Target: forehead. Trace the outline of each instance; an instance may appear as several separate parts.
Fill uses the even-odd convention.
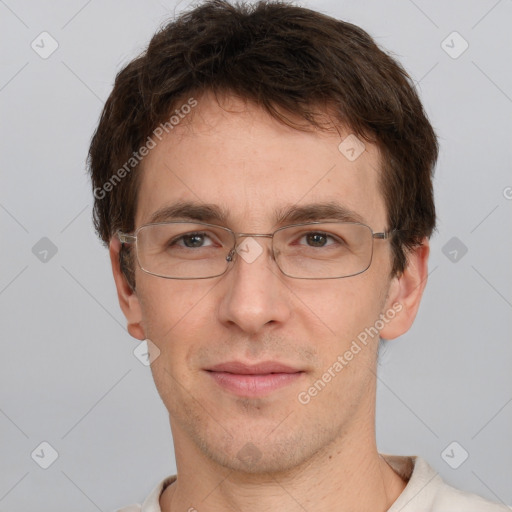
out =
[[[261,108],[249,102],[232,97],[225,97],[219,101],[209,93],[197,98],[197,106],[186,116],[150,150],[141,167],[135,225],[175,218],[194,218],[187,215],[202,204],[214,215],[202,220],[223,224],[238,230],[269,229],[287,221],[317,220],[329,218],[365,222],[375,230],[384,228],[386,219],[384,203],[379,184],[381,169],[380,156],[376,146],[356,138],[349,130],[338,127],[327,132],[309,127],[308,131],[297,130],[278,121]]]

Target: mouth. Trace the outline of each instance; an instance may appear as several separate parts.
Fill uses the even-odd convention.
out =
[[[280,363],[272,361],[267,361],[252,365],[248,365],[237,361],[233,361],[209,367],[206,371],[220,387],[227,391],[243,397],[258,397],[268,395],[273,392],[290,385],[300,379],[305,372],[296,368]]]

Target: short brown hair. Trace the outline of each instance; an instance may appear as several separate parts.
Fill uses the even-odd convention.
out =
[[[282,122],[296,127],[286,116],[287,112],[304,119],[308,125],[321,128],[317,115],[329,111],[334,113],[336,121],[367,141],[376,143],[382,155],[381,187],[387,210],[388,229],[400,230],[393,238],[393,274],[402,272],[406,266],[408,250],[419,245],[424,237],[430,237],[435,227],[435,209],[433,197],[432,176],[438,153],[438,145],[435,133],[425,113],[412,81],[400,64],[377,46],[371,37],[359,27],[308,9],[277,1],[261,1],[255,4],[232,4],[223,0],[210,0],[172,20],[153,36],[146,51],[117,74],[114,87],[105,105],[89,149],[88,165],[95,197],[94,226],[106,245],[118,229],[129,232],[134,229],[139,172],[123,172],[123,178],[113,183],[112,179],[145,142],[156,127],[167,121],[173,109],[186,97],[208,91],[233,94],[256,103]],[[124,272],[133,287],[133,268],[122,258]]]

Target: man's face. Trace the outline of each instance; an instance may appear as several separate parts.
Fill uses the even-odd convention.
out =
[[[136,291],[144,334],[161,352],[151,367],[158,391],[169,412],[176,449],[193,450],[228,468],[256,472],[287,469],[308,460],[341,436],[353,439],[372,432],[374,397],[374,373],[378,336],[369,337],[367,345],[358,342],[360,350],[336,372],[332,370],[339,356],[343,357],[361,332],[373,326],[389,306],[391,253],[388,241],[375,240],[372,266],[363,274],[341,279],[310,280],[292,279],[281,273],[272,258],[269,238],[256,238],[264,251],[250,264],[239,256],[225,275],[211,279],[189,280],[162,279],[136,269]],[[230,97],[224,100],[221,107],[211,95],[204,95],[191,115],[152,150],[145,162],[139,191],[136,227],[147,223],[155,211],[179,201],[214,204],[230,212],[225,226],[242,233],[272,233],[277,227],[274,211],[316,203],[336,203],[360,216],[375,232],[386,230],[386,211],[378,180],[381,169],[377,149],[366,142],[366,151],[352,162],[337,147],[350,132],[297,131],[280,123],[258,108]],[[217,365],[234,362],[249,366],[265,362],[282,363],[296,373],[276,379],[261,377],[260,384],[250,387],[257,377],[234,377],[210,370]],[[324,381],[316,394],[307,390],[320,380]],[[261,382],[273,383],[268,390],[261,390]],[[323,376],[331,367],[331,379]]]

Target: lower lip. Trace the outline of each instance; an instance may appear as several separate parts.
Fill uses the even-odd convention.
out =
[[[263,396],[291,384],[299,379],[303,372],[289,373],[275,373],[259,375],[233,374],[233,373],[209,371],[208,372],[217,383],[223,388],[235,394],[246,397],[256,397]]]

